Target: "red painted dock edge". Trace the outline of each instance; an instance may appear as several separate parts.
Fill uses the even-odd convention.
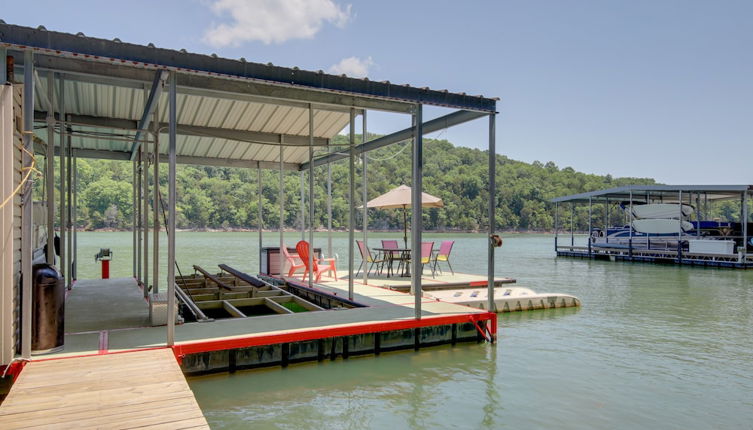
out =
[[[298,330],[294,332],[233,338],[213,341],[200,341],[176,345],[172,346],[172,351],[180,365],[184,356],[189,354],[283,343],[313,340],[324,338],[363,334],[460,323],[473,323],[486,339],[496,343],[498,329],[497,314],[492,312],[481,312],[481,313],[428,317],[417,319],[390,321],[371,324],[363,324],[317,329]],[[62,360],[108,354],[121,354],[131,352],[167,348],[163,346],[159,347],[135,348],[130,350],[108,351],[70,356],[36,359],[33,361],[43,361]],[[7,366],[0,366],[0,374],[4,372],[16,379],[26,365],[28,361],[24,360],[17,360]],[[486,330],[490,336],[489,339],[477,324],[482,321],[489,321]]]
[[[479,312],[481,313],[427,317],[416,319],[391,321],[368,324],[351,325],[318,329],[297,330],[293,332],[235,338],[211,341],[200,341],[176,345],[172,347],[179,364],[186,355],[214,351],[284,343],[314,340],[325,338],[347,336],[424,327],[463,323],[473,323],[478,329],[478,323],[482,321],[488,321],[491,327],[487,326],[492,342],[497,340],[497,314],[492,312]],[[489,340],[483,332],[482,333],[485,339]]]

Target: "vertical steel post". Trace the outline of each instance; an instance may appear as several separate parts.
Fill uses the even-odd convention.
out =
[[[414,298],[415,319],[421,319],[422,284],[422,270],[423,266],[421,263],[422,257],[421,253],[422,231],[422,203],[423,145],[422,137],[423,133],[422,126],[422,104],[417,104],[413,114],[412,182],[411,205],[412,209],[411,232],[411,256],[412,272],[411,287]]]
[[[75,155],[72,160],[73,164],[72,168],[73,174],[73,179],[72,186],[73,190],[72,211],[72,247],[73,251],[72,256],[72,267],[71,272],[72,280],[76,282],[78,273],[77,269],[78,261],[77,257],[78,255],[78,248],[77,235],[78,231],[77,226],[78,181],[77,170],[77,157]]]
[[[262,208],[263,204],[262,189],[262,175],[261,168],[259,163],[257,163],[257,186],[258,202],[257,215],[258,235],[258,239],[259,265],[259,273],[261,273],[261,252],[263,245],[263,217]]]
[[[368,199],[367,180],[367,152],[363,150],[362,157],[362,203],[363,207],[362,214],[362,232],[364,244],[368,245],[368,212],[367,203]],[[361,145],[365,144],[367,137],[367,119],[366,112],[364,109],[362,116],[362,138]],[[368,270],[363,270],[363,281],[364,285],[367,285],[368,277]]]
[[[605,218],[604,233],[605,243],[608,243],[608,232],[610,217],[610,209],[609,198],[607,198],[606,201],[605,214]]]
[[[152,292],[156,294],[159,293],[159,267],[160,227],[159,212],[160,206],[159,169],[160,164],[159,143],[159,105],[157,104],[154,109],[152,123],[154,143],[153,148],[153,217],[153,269],[152,284],[153,282]],[[145,131],[144,136],[149,136]]]
[[[555,252],[559,251],[558,250],[558,242],[559,214],[559,207],[558,202],[555,202],[555,213],[554,224],[555,242],[554,240],[555,248]]]
[[[144,286],[145,290],[149,290],[149,216],[150,212],[149,197],[149,156],[148,143],[146,140],[147,133],[142,133],[143,141],[139,148],[143,155],[144,166],[143,173],[143,207],[144,209],[142,214],[143,220],[144,237],[143,242],[143,254]]]
[[[489,224],[489,239],[495,234],[496,224],[496,114],[490,114],[489,117],[488,155],[489,193],[488,212]],[[495,279],[495,248],[492,244],[492,240],[488,240],[487,273],[488,300],[487,307],[488,311],[496,311],[496,304],[494,295]]]
[[[743,191],[743,254],[748,254],[748,217],[749,219],[748,212],[748,190]]]
[[[348,296],[351,301],[354,297],[354,251],[353,253],[355,240],[354,234],[355,212],[355,153],[354,149],[355,145],[355,109],[351,107],[350,111],[349,134],[349,202],[348,229],[349,233],[348,238]],[[368,264],[364,255],[364,270],[368,270]]]
[[[47,212],[47,247],[46,260],[48,264],[55,264],[55,250],[54,243],[55,231],[54,224],[55,206],[54,155],[55,141],[54,130],[55,126],[54,113],[54,74],[51,70],[47,75],[47,95],[50,105],[48,110],[46,119],[47,123],[47,148],[45,160],[46,160],[46,172],[45,176],[47,181],[46,188]],[[0,55],[0,59],[5,67],[5,57]],[[3,74],[2,79],[6,78]]]
[[[748,207],[748,192],[747,190],[743,192],[742,204],[743,202],[743,220],[742,224],[743,242],[743,255],[747,254],[748,238],[748,222],[749,218]]]
[[[4,47],[0,47],[0,85],[5,85],[7,82],[7,49]]]
[[[700,205],[701,200],[700,197],[701,195],[699,191],[698,193],[696,193],[695,205],[696,209],[696,223],[697,221],[696,236],[700,238],[701,226],[701,218],[702,220]]]
[[[301,236],[301,240],[305,240],[305,234],[306,230],[305,225],[305,188],[304,171],[299,171],[300,189],[299,210],[300,226]]]
[[[279,197],[278,195],[279,203],[279,248],[279,275],[281,279],[284,273],[283,270],[285,259],[283,252],[283,248],[285,247],[284,238],[284,202],[285,198],[284,185],[284,172],[283,168],[284,158],[284,139],[280,135],[279,173]]]
[[[21,334],[21,354],[24,359],[31,359],[32,313],[32,257],[33,250],[32,237],[33,175],[29,174],[22,196],[22,261],[21,265],[22,273]],[[34,153],[33,144],[34,93],[34,73],[33,54],[31,50],[26,50],[24,54],[23,123],[23,142],[24,146],[23,161],[24,170],[30,170],[34,159],[29,155]]]
[[[58,98],[59,108],[58,106],[59,114],[59,167],[60,171],[59,184],[59,195],[60,203],[59,208],[60,248],[60,261],[59,268],[64,281],[68,273],[66,269],[67,265],[68,257],[65,252],[67,219],[66,214],[67,214],[65,202],[66,176],[65,172],[66,168],[66,156],[67,148],[66,144],[65,109],[66,105],[65,96],[65,79],[62,75],[58,75],[59,96]]]
[[[328,158],[327,165],[327,229],[328,251],[328,258],[334,258],[332,240],[332,175],[331,164]],[[327,144],[328,154],[330,151],[329,145],[330,145],[329,139]]]
[[[177,156],[176,151],[177,129],[177,101],[176,97],[177,87],[177,74],[174,70],[170,72],[168,101],[169,105],[169,135],[168,158],[169,163],[168,176],[168,224],[167,228],[168,242],[167,293],[168,297],[167,326],[167,345],[171,347],[174,343],[175,319],[175,265],[176,253],[175,249],[176,235],[176,168]]]
[[[589,257],[591,256],[592,252],[591,242],[592,222],[592,197],[589,197],[589,206],[588,217],[589,215],[588,224],[588,232],[587,239],[588,249],[588,253]]]
[[[314,139],[314,113],[313,106],[309,103],[309,159],[308,170],[309,192],[309,197],[308,201],[309,205],[309,243],[310,247],[309,258],[309,287],[313,286],[313,280],[314,272],[313,268],[314,256],[314,225],[315,208],[313,199],[314,197],[314,170],[313,163],[314,151],[313,147]]]
[[[70,126],[65,129],[67,130],[66,139],[67,148],[66,161],[66,185],[66,205],[67,213],[66,217],[67,221],[67,237],[66,241],[67,257],[67,273],[68,277],[67,282],[68,289],[72,288],[74,272],[73,271],[73,251],[72,247],[73,243],[72,224],[73,219],[72,196],[72,190],[73,186],[72,177],[72,134]]]
[[[571,252],[573,251],[572,247],[574,246],[574,228],[575,208],[575,202],[571,203]]]
[[[630,259],[632,261],[633,251],[633,212],[633,203],[632,188],[629,192],[629,246],[628,251]]]
[[[682,263],[682,243],[681,239],[683,230],[682,229],[683,214],[682,210],[683,200],[682,191],[678,189],[678,204],[679,214],[678,240],[677,249],[679,262]]]
[[[137,229],[137,245],[136,249],[137,257],[137,281],[142,284],[143,281],[142,264],[143,263],[142,256],[142,219],[142,210],[143,202],[142,193],[143,189],[142,184],[142,170],[143,166],[142,161],[142,151],[138,149],[136,159],[137,163],[136,164],[137,168],[136,173],[136,204],[135,208],[137,213],[136,215]]]
[[[137,279],[137,222],[136,199],[136,178],[137,174],[136,163],[135,159],[132,163],[132,275],[134,279]],[[148,296],[146,290],[144,290],[144,297]]]

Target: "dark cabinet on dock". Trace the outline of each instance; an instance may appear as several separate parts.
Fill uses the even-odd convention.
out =
[[[260,254],[260,274],[274,276],[280,275],[280,247],[262,247]],[[317,258],[321,258],[322,254],[321,248],[314,248],[314,256]],[[295,248],[287,247],[288,253],[297,255],[297,252]]]

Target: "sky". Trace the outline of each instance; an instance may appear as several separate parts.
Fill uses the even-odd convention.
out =
[[[498,98],[497,152],[528,163],[537,160],[590,173],[652,178],[668,184],[753,184],[753,1],[637,0],[424,1],[260,0],[67,1],[27,1],[4,4],[0,16],[5,22],[91,36],[203,53],[215,53],[219,56],[354,76]],[[429,135],[450,140],[453,144],[483,149],[487,147],[488,121],[480,120]],[[390,133],[411,125],[409,116],[369,113],[369,132]],[[425,109],[425,120],[447,113],[444,109]]]

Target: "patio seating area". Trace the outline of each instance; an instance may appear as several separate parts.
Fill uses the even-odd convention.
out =
[[[367,274],[383,275],[387,277],[410,277],[411,247],[400,248],[397,240],[381,240],[381,246],[372,249],[361,240],[357,241],[362,260],[355,276],[367,269]],[[421,253],[420,260],[423,272],[428,264],[431,273],[431,277],[435,279],[437,270],[442,271],[439,262],[446,263],[450,271],[454,275],[450,261],[450,256],[454,241],[450,240],[440,243],[438,250],[434,241],[421,242]]]

